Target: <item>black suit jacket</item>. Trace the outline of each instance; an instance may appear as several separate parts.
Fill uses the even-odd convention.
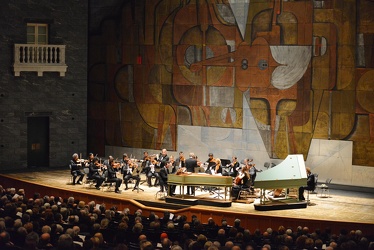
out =
[[[158,159],[157,161],[160,162],[160,166],[161,168],[165,165],[168,160],[169,162],[169,156],[167,155],[164,156],[161,154]]]
[[[159,173],[160,178],[162,179],[164,183],[166,183],[168,178],[168,175],[167,170],[164,166],[163,169],[162,167]]]
[[[308,190],[314,190],[315,188],[315,178],[314,174],[310,174],[307,178],[307,182]]]
[[[193,173],[195,169],[195,167],[198,167],[197,162],[197,160],[192,158],[189,158],[185,160],[185,164],[187,172],[191,172]]]
[[[99,168],[97,168],[95,164],[92,161],[89,166],[89,169],[88,178],[91,178],[96,175],[99,175]]]

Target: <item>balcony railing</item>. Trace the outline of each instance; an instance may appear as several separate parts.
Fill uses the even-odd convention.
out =
[[[59,72],[61,76],[65,76],[67,66],[65,63],[65,49],[66,45],[48,45],[26,44],[14,44],[14,70],[15,76],[20,76],[20,72],[24,71],[33,72],[37,72],[38,76],[42,76],[44,72]]]

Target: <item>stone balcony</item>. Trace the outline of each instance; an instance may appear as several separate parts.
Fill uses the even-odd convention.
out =
[[[37,72],[37,76],[43,76],[43,72],[59,72],[60,76],[64,76],[67,70],[67,66],[65,63],[65,51],[66,45],[49,45],[27,44],[14,44],[14,63],[13,67],[15,76],[20,76],[20,72]]]

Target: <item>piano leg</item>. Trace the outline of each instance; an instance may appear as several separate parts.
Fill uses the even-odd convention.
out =
[[[261,204],[265,204],[266,197],[265,194],[265,192],[266,194],[265,189],[261,189],[260,194],[260,202]]]

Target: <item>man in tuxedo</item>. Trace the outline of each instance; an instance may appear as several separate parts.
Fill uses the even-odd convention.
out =
[[[162,149],[161,154],[159,155],[157,160],[158,164],[157,163],[158,167],[162,168],[166,163],[167,162],[169,161],[169,156],[167,155],[167,151],[166,149]]]
[[[72,159],[70,162],[69,167],[70,165],[71,174],[73,177],[73,185],[77,184],[75,183],[82,184],[82,181],[85,175],[81,170],[82,164],[82,162],[80,161],[77,153],[75,153],[72,155]],[[78,177],[78,181],[76,182],[77,177]]]
[[[307,176],[307,186],[303,186],[299,187],[299,200],[301,201],[305,200],[304,194],[304,190],[314,191],[313,190],[315,189],[315,176],[311,173],[311,169],[308,167],[306,168]]]
[[[115,183],[115,193],[121,193],[121,191],[119,190],[120,184],[121,186],[122,180],[119,178],[117,178],[116,173],[117,173],[120,166],[120,164],[114,162],[114,158],[111,156],[109,156],[107,170],[107,182],[114,183]]]
[[[89,172],[87,177],[90,179],[92,179],[96,180],[96,184],[95,186],[97,190],[99,190],[101,185],[105,181],[105,177],[102,175],[101,174],[101,167],[99,163],[99,159],[96,157],[95,156],[93,160],[89,165]]]
[[[196,167],[198,167],[196,158],[195,160],[194,157],[194,153],[191,152],[189,155],[189,158],[185,160],[185,164],[187,172],[189,172],[193,173]],[[195,191],[193,186],[187,186],[187,195],[194,195]]]
[[[228,166],[228,171],[225,173],[221,175],[225,176],[230,176],[235,178],[238,174],[238,170],[240,166],[239,161],[238,163],[237,158],[238,157],[234,156],[233,155],[231,163],[226,166],[227,168]]]
[[[159,174],[160,190],[162,192],[167,191],[167,185],[168,173],[168,169],[171,165],[171,162],[169,161],[167,161],[165,165],[161,168]]]

